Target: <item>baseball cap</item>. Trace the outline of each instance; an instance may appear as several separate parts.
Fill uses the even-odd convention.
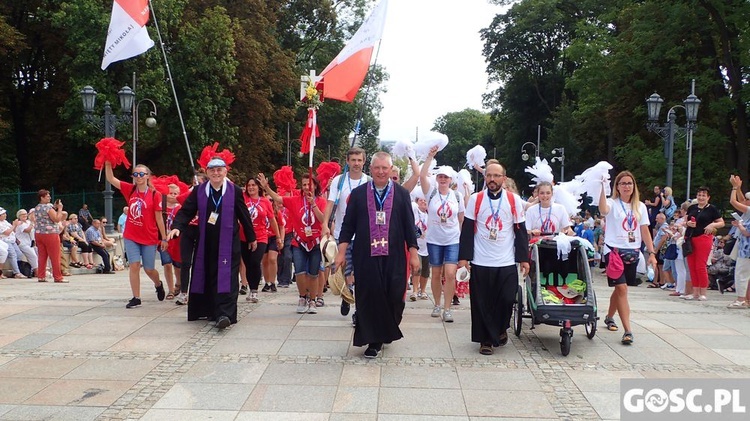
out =
[[[218,157],[213,157],[208,163],[206,167],[208,169],[220,167],[225,167],[227,166],[225,162],[222,158]]]
[[[5,208],[1,207],[0,208],[0,215],[6,214],[7,212]]]

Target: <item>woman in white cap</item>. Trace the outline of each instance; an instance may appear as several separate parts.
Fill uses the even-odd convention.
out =
[[[420,182],[423,193],[427,199],[428,211],[428,224],[430,228],[427,232],[426,238],[431,269],[431,285],[435,306],[432,312],[431,317],[441,317],[444,322],[453,322],[453,316],[450,308],[455,291],[460,233],[460,228],[464,218],[465,206],[460,192],[451,190],[450,185],[455,173],[450,167],[444,166],[438,168],[436,178],[436,185],[432,185],[428,176],[430,165],[438,150],[438,146],[433,146],[430,150],[420,172]],[[444,288],[441,281],[444,276],[445,280]],[[441,299],[443,305],[441,309]]]
[[[38,256],[35,249],[32,245],[32,243],[34,232],[34,222],[29,219],[28,212],[24,209],[20,209],[16,214],[17,218],[19,222],[15,229],[16,237],[20,251],[26,258],[32,268],[32,277],[38,267]]]
[[[18,262],[21,252],[16,243],[15,229],[18,224],[18,219],[12,223],[7,221],[7,212],[5,208],[0,207],[0,240],[4,241],[8,246],[8,257],[10,260],[12,270],[15,278],[23,279],[27,277],[22,274],[19,268]]]

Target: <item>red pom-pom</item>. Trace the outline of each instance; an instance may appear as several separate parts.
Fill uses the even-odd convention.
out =
[[[125,151],[121,147],[125,144],[113,138],[104,138],[95,144],[98,151],[94,163],[94,169],[100,170],[104,167],[106,162],[110,162],[113,167],[119,166],[120,164],[124,165],[126,169],[130,167],[130,163],[125,155]]]
[[[321,186],[321,191],[326,191],[331,180],[333,178],[340,173],[341,169],[340,165],[335,162],[322,162],[319,166],[316,171],[316,176]]]
[[[223,159],[227,166],[227,170],[229,170],[231,165],[235,160],[235,155],[229,150],[225,149],[218,153],[219,142],[215,142],[213,145],[207,146],[203,149],[200,156],[197,161],[200,166],[200,168],[205,169],[211,159],[215,157],[219,157]]]
[[[295,190],[297,182],[294,176],[294,174],[291,166],[283,166],[275,172],[274,171],[273,180],[277,187],[277,190],[287,192],[292,192]]]
[[[178,186],[181,194],[187,192],[189,188],[187,184],[179,180],[179,178],[175,175],[170,175],[168,176],[165,175],[157,177],[152,177],[151,180],[156,190],[165,195],[169,194],[169,185],[174,184]]]

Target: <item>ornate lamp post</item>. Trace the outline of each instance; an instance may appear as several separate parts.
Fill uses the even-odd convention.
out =
[[[675,136],[685,137],[688,154],[686,198],[689,198],[690,193],[692,155],[692,148],[693,134],[697,127],[696,123],[697,119],[698,109],[701,101],[695,95],[695,79],[692,84],[691,94],[683,101],[683,105],[676,105],[670,108],[667,114],[667,122],[663,125],[658,125],[658,120],[661,107],[664,101],[657,93],[653,93],[646,101],[649,121],[646,126],[648,130],[657,134],[662,138],[665,143],[664,148],[664,154],[667,161],[666,186],[672,186],[673,172],[673,157]],[[686,118],[687,121],[685,127],[681,127],[676,124],[676,108],[681,108],[685,110]]]
[[[130,122],[131,113],[135,96],[134,92],[127,86],[123,87],[118,93],[121,114],[117,115],[113,113],[109,102],[105,102],[103,116],[94,115],[94,111],[97,92],[90,86],[85,86],[80,92],[83,105],[84,115],[84,120],[91,125],[99,130],[103,130],[105,137],[115,137],[116,129],[117,125],[126,124]],[[105,180],[105,189],[103,193],[105,209],[105,216],[107,219],[107,224],[105,224],[105,232],[109,234],[114,232],[114,227],[112,213],[112,209],[113,191],[109,182]]]
[[[534,154],[535,157],[539,157],[539,150],[537,145],[536,145],[532,142],[525,142],[521,147],[521,156],[522,160],[527,161],[530,157],[530,155],[526,152],[525,147],[529,146],[533,147],[535,151]]]
[[[551,162],[561,162],[560,178],[559,182],[564,182],[564,176],[565,154],[565,147],[560,147],[552,150],[551,152],[554,156],[551,158]]]

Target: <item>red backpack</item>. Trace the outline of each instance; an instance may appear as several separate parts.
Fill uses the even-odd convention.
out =
[[[477,233],[477,220],[479,211],[485,194],[485,190],[481,190],[477,195],[474,212],[474,222],[475,220],[474,228],[474,232]],[[515,207],[515,203],[514,194],[506,190],[508,201],[510,206],[514,224],[518,227],[517,216]]]

